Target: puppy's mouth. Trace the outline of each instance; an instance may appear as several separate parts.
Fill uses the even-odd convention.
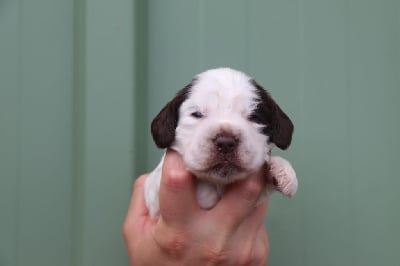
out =
[[[204,170],[204,174],[205,172],[206,174],[205,178],[214,183],[223,184],[228,184],[233,182],[239,179],[239,175],[246,171],[241,166],[234,162],[230,160],[226,159],[223,160],[215,163],[211,165],[211,166]]]

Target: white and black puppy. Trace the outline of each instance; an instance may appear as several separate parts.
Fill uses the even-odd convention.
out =
[[[162,109],[152,122],[151,130],[154,141],[159,148],[170,148],[178,152],[182,157],[187,168],[196,178],[197,199],[200,207],[205,209],[213,207],[218,201],[222,195],[226,185],[249,176],[263,167],[268,171],[265,175],[268,180],[265,191],[266,196],[270,190],[278,190],[283,194],[290,197],[296,193],[298,184],[295,172],[288,161],[278,156],[271,156],[271,149],[275,145],[281,149],[285,149],[290,145],[293,131],[293,125],[291,121],[265,90],[250,77],[239,71],[228,68],[219,68],[206,71],[198,75],[185,87]],[[148,177],[145,184],[145,200],[151,217],[156,217],[159,209],[159,191],[163,161],[163,157],[158,166]]]

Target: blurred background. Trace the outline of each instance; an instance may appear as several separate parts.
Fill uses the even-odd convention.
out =
[[[165,103],[196,74],[209,68],[229,66],[246,72],[267,88],[296,125],[293,143],[288,152],[275,151],[291,161],[298,174],[300,190],[292,201],[274,194],[266,221],[271,244],[270,266],[400,265],[400,175],[397,168],[400,164],[400,118],[400,1],[396,0],[224,0],[214,1],[156,0],[144,1],[122,0],[0,0],[0,266],[51,266],[128,265],[121,233],[121,229],[135,177],[152,169],[159,160],[162,151],[156,149],[149,134],[149,122]]]

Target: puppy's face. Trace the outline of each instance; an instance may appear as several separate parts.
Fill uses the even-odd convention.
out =
[[[170,147],[179,152],[189,170],[199,178],[206,179],[213,183],[226,184],[245,177],[259,169],[268,160],[269,152],[274,144],[283,149],[290,145],[293,128],[291,121],[261,86],[242,72],[226,68],[208,70],[200,74],[188,85],[178,93],[174,99],[167,104],[153,121],[152,126],[152,134],[157,145],[162,148]]]

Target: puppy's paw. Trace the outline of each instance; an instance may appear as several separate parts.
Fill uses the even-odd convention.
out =
[[[285,159],[281,157],[277,156],[271,156],[271,157],[268,163],[273,185],[274,185],[276,190],[280,192],[284,195],[288,197],[293,197],[297,191],[298,185],[298,181],[294,170],[289,162]]]

